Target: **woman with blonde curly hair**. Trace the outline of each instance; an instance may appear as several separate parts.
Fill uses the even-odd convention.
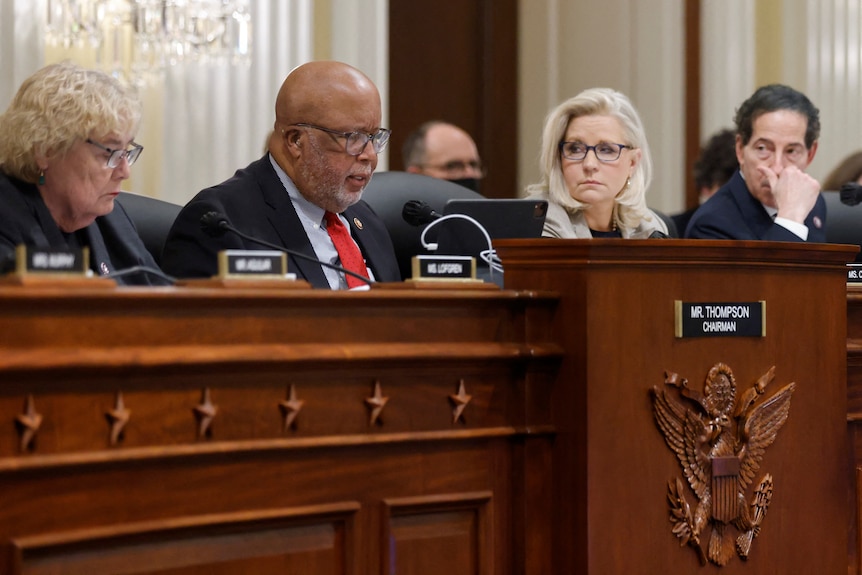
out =
[[[154,259],[146,249],[127,214],[115,204],[122,182],[130,177],[130,168],[144,148],[133,141],[141,118],[141,106],[137,97],[108,74],[64,62],[43,67],[23,82],[7,110],[0,118],[0,258],[8,268],[18,244],[56,250],[89,248],[91,270],[102,275],[138,266],[159,269]],[[118,276],[118,283],[150,283],[149,276]]]
[[[650,153],[641,120],[628,98],[619,92],[604,88],[592,88],[584,91],[561,104],[548,115],[543,132],[541,161],[542,181],[527,188],[527,195],[548,200],[549,206],[543,236],[561,238],[621,237],[628,238],[667,237],[667,225],[646,206],[645,193],[650,183],[652,167]]]

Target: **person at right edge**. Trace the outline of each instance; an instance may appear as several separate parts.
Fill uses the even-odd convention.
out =
[[[805,95],[788,86],[772,84],[760,88],[740,106],[736,114],[736,154],[741,168],[713,197],[695,212],[685,232],[685,238],[825,242],[826,208],[818,181],[805,172],[816,155],[820,128],[819,111]]]

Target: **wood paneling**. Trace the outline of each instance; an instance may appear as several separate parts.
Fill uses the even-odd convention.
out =
[[[850,283],[847,288],[847,365],[848,405],[847,420],[850,449],[849,457],[851,462],[847,473],[851,475],[851,489],[848,495],[850,501],[852,502],[848,528],[850,535],[849,556],[850,574],[862,574],[862,529],[859,522],[862,521],[862,287]]]
[[[390,146],[390,168],[397,170],[404,169],[401,149],[406,136],[423,122],[434,119],[449,121],[467,130],[475,139],[481,156],[489,171],[480,190],[489,197],[514,197],[518,196],[517,183],[518,110],[517,103],[517,0],[444,0],[428,3],[395,0],[389,3],[390,54],[389,67],[390,81],[389,88],[390,122],[393,133]]]
[[[428,566],[433,565],[436,572],[451,575],[471,575],[475,573],[494,573],[493,560],[493,494],[489,492],[481,493],[385,500],[388,525],[384,536],[389,545],[382,560],[392,574],[407,574],[427,572]]]
[[[699,191],[694,183],[693,168],[700,152],[701,142],[700,124],[701,120],[701,4],[701,0],[692,0],[684,3],[685,25],[684,41],[685,45],[685,149],[685,209],[697,206],[699,202]],[[685,230],[678,230],[680,235],[684,235]]]
[[[683,477],[681,466],[656,425],[650,394],[651,388],[665,388],[666,371],[685,377],[692,392],[702,393],[707,372],[719,361],[729,365],[736,377],[737,398],[774,365],[777,373],[760,402],[791,382],[796,382],[789,417],[764,455],[755,480],[770,472],[774,478],[774,498],[746,561],[734,555],[720,573],[813,573],[837,575],[847,573],[848,495],[850,491],[847,438],[845,264],[856,252],[849,246],[762,242],[667,240],[542,240],[501,240],[494,242],[506,271],[506,287],[554,290],[560,294],[559,312],[554,319],[554,337],[566,350],[552,401],[557,435],[553,449],[554,489],[554,572],[592,574],[712,572],[716,566],[701,569],[697,554],[673,535],[668,504],[668,482]],[[694,302],[766,302],[766,337],[725,337],[675,338],[675,301]],[[693,514],[699,503],[683,480]],[[752,487],[743,496],[750,503]]]
[[[5,574],[70,573],[150,573],[154,574],[243,573],[363,574],[516,573],[541,574],[526,564],[524,548],[543,550],[552,528],[546,518],[511,507],[548,509],[551,446],[550,385],[562,352],[548,334],[556,299],[551,295],[484,290],[389,290],[381,287],[359,294],[311,290],[243,289],[101,289],[32,287],[0,288],[0,423],[0,508],[0,572]],[[112,427],[120,412],[128,417],[120,433]],[[456,418],[456,397],[468,402]],[[371,417],[378,388],[379,417]],[[212,416],[203,429],[199,411]],[[299,408],[290,426],[284,415]]]
[[[241,513],[165,519],[143,523],[129,523],[119,527],[87,529],[14,539],[11,543],[15,551],[17,567],[22,573],[33,575],[69,573],[146,573],[173,574],[214,573],[218,574],[296,572],[303,573],[352,573],[344,565],[360,563],[353,554],[354,540],[353,517],[360,508],[358,502],[344,504],[251,513]]]

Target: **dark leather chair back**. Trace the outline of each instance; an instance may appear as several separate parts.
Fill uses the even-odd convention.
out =
[[[862,246],[862,204],[851,206],[841,203],[839,191],[822,191],[826,204],[826,243],[833,243],[857,245]],[[856,255],[856,263],[862,263],[862,252]]]
[[[160,264],[162,249],[169,231],[182,206],[162,200],[128,192],[120,192],[117,199],[128,214],[135,226],[145,246],[152,255],[158,264]]]
[[[661,211],[651,208],[654,213],[666,224],[668,231],[668,238],[680,238],[683,231],[678,230],[675,222],[672,217]]]
[[[440,214],[449,199],[482,199],[482,195],[460,185],[444,180],[422,175],[399,171],[376,172],[364,192],[362,197],[382,219],[387,228],[393,242],[402,278],[406,279],[411,277],[411,258],[416,255],[430,253],[421,246],[420,237],[423,227],[412,226],[403,220],[402,211],[404,204],[411,200],[424,201]]]

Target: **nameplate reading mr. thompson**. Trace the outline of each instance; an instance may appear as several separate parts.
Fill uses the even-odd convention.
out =
[[[679,338],[700,337],[765,337],[766,327],[766,301],[746,302],[684,302],[677,300],[675,304],[675,336]]]

